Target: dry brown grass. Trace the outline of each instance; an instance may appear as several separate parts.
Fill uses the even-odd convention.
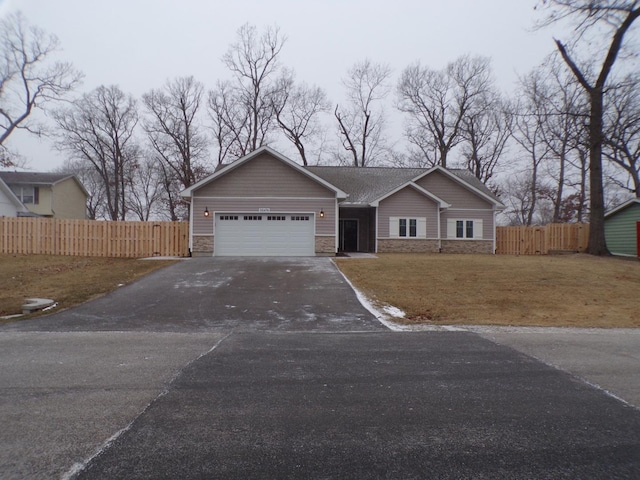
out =
[[[640,327],[640,261],[615,258],[600,258],[587,255],[545,256],[385,254],[376,259],[336,259],[338,266],[358,288],[376,303],[392,305],[406,312],[407,321],[412,323],[606,327]]]
[[[170,261],[141,261],[136,259],[79,257],[42,255],[0,255],[0,315],[8,315],[20,313],[25,298],[32,297],[50,298],[59,303],[58,309],[71,307],[108,292],[122,284],[126,284],[150,272],[174,262]]]

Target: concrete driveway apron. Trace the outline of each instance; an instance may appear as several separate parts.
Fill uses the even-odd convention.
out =
[[[192,259],[160,271],[136,283],[79,308],[1,328],[0,383],[0,412],[5,428],[0,431],[0,478],[185,478],[523,478],[640,478],[640,412],[571,376],[512,349],[468,332],[393,333],[385,330],[359,303],[329,259]]]

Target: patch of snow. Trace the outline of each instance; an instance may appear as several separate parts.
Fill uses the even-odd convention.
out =
[[[398,308],[393,306],[388,305],[383,307],[383,311],[388,315],[395,318],[404,318],[405,316],[405,312]]]

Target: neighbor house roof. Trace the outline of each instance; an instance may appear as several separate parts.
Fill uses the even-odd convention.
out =
[[[0,172],[0,177],[6,184],[17,185],[54,185],[68,179],[73,179],[79,186],[86,195],[89,195],[84,186],[75,175],[66,173],[34,172]]]
[[[640,204],[640,198],[633,198],[619,205],[611,210],[605,214],[605,218],[613,215],[635,204]]]

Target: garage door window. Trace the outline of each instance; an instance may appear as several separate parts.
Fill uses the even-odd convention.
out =
[[[244,218],[245,221],[258,221],[262,220],[262,216],[259,216],[245,215]]]
[[[291,219],[293,221],[309,221],[310,219],[310,217],[308,216],[292,216]]]
[[[220,218],[220,220],[224,220],[229,221],[229,220],[233,221],[233,220],[237,221],[238,220],[238,216],[230,215],[221,215]]]
[[[267,220],[270,221],[285,221],[286,219],[286,217],[284,216],[267,216]]]

